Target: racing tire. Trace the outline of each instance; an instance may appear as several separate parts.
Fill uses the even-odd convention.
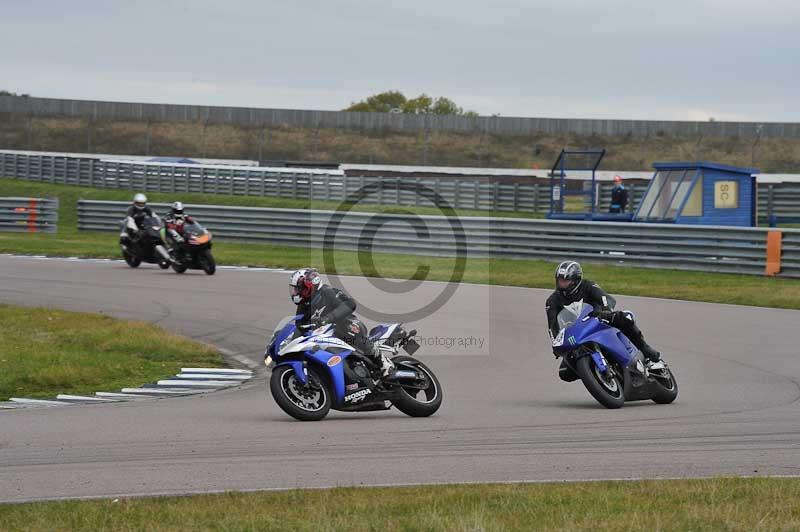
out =
[[[662,404],[670,404],[675,400],[678,394],[678,386],[673,374],[669,368],[667,367],[664,374],[662,376],[658,376],[654,373],[650,373],[655,382],[657,390],[653,397],[651,398],[655,403]]]
[[[207,275],[214,275],[216,269],[216,265],[215,260],[210,249],[204,249],[201,258],[201,262],[202,268]]]
[[[186,272],[187,268],[188,267],[184,264],[176,262],[172,264],[172,268],[174,272],[178,274],[182,274]]]
[[[303,385],[297,378],[293,367],[288,365],[274,367],[270,380],[270,390],[273,398],[281,409],[293,418],[302,421],[317,421],[325,418],[331,407],[331,394],[326,384],[312,368],[307,368],[309,384]],[[310,383],[316,383],[313,387]]]
[[[414,361],[412,365],[426,374],[429,382],[428,388],[421,390],[415,390],[413,395],[401,386],[399,391],[399,395],[392,402],[400,411],[409,416],[414,417],[427,417],[432,415],[440,408],[442,401],[442,388],[440,383],[432,370],[424,364],[409,357],[396,357],[393,361],[397,362]],[[420,394],[424,395],[424,400],[420,398]]]
[[[625,401],[623,385],[618,376],[612,375],[608,378],[604,377],[597,368],[591,356],[583,356],[577,360],[575,365],[576,371],[580,377],[584,385],[589,392],[600,404],[609,409],[617,409],[623,406]]]
[[[170,267],[170,263],[166,261],[162,261],[158,263],[159,268],[163,270],[165,270],[169,268]]]
[[[137,268],[141,263],[141,259],[138,257],[131,255],[128,253],[123,253],[123,257],[128,266],[132,268]]]

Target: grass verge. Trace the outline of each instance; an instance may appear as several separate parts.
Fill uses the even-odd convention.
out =
[[[800,309],[800,280],[752,276],[598,265],[586,265],[586,276],[600,283],[609,293],[793,309]],[[120,258],[116,233],[77,232],[75,201],[79,196],[100,199],[128,199],[129,192],[38,184],[24,181],[0,179],[0,196],[21,195],[58,196],[62,202],[58,235],[0,233],[0,253],[42,254],[54,256],[73,256],[103,258]],[[455,259],[375,253],[371,257],[375,264],[370,264],[369,256],[363,253],[335,251],[335,267],[326,273],[422,279],[417,268],[422,267],[429,269],[424,279],[450,281]],[[463,282],[543,288],[552,288],[555,263],[541,260],[471,259],[467,261]],[[214,254],[220,264],[291,268],[313,265],[325,271],[320,250],[270,245],[214,242]],[[250,201],[265,199],[233,197],[237,200]],[[215,195],[210,201],[219,200]]]
[[[0,506],[0,521],[6,531],[46,531],[59,529],[77,531],[122,530],[174,531],[207,530],[241,531],[250,530],[343,531],[536,531],[564,530],[581,531],[642,530],[654,531],[703,530],[749,531],[754,530],[797,530],[800,526],[800,479],[752,478],[721,478],[706,480],[632,481],[529,484],[498,484],[388,488],[341,488],[329,490],[295,490],[282,492],[236,493],[203,496],[38,503]]]
[[[59,393],[76,394],[92,394],[96,391],[116,391],[123,387],[136,386],[168,376],[186,366],[216,367],[222,364],[217,352],[209,347],[171,333],[148,323],[119,320],[101,315],[61,311],[44,308],[28,308],[0,305],[0,400],[6,400],[12,396],[38,398],[51,397]]]

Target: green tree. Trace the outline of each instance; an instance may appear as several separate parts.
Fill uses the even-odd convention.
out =
[[[365,100],[353,103],[344,111],[373,112],[389,112],[393,109],[402,109],[407,100],[405,96],[400,91],[387,91],[369,97]]]
[[[358,102],[354,102],[344,111],[371,112],[399,112],[409,114],[463,115],[472,117],[479,116],[475,111],[465,111],[449,98],[443,97],[433,98],[424,93],[415,98],[409,99],[399,91],[386,91],[374,95]]]
[[[408,100],[402,108],[403,113],[412,114],[429,114],[431,111],[431,107],[433,102],[432,98],[423,93],[416,98]]]

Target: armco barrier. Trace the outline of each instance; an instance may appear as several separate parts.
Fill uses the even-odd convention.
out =
[[[341,201],[363,188],[381,184],[374,194],[360,201],[367,204],[419,206],[422,202],[418,187],[436,192],[451,208],[494,211],[548,213],[550,206],[550,191],[548,185],[492,182],[431,177],[413,178],[346,176],[341,171],[288,168],[241,167],[217,165],[181,164],[123,161],[8,150],[0,150],[0,176],[49,183],[132,190],[138,192],[194,193],[259,196],[326,201]],[[792,221],[795,216],[800,222],[800,184],[767,184],[763,183],[758,186],[759,197],[758,212],[762,220]],[[629,199],[628,212],[634,212],[646,190],[646,184],[629,184]],[[601,182],[598,187],[598,212],[608,212],[612,183]]]
[[[21,197],[0,197],[0,231],[7,232],[28,232],[57,233],[58,210],[59,204],[58,199],[27,198]]]
[[[186,209],[221,239],[321,248],[328,245],[341,249],[438,256],[457,256],[462,253],[475,258],[532,258],[558,260],[569,257],[627,265],[673,269],[755,274],[764,274],[766,264],[766,233],[765,229],[650,224],[582,222],[501,218],[420,216],[351,212],[344,214],[327,211],[252,208],[199,205],[187,205]],[[80,201],[78,205],[78,229],[83,230],[117,230],[128,204],[123,202]],[[784,261],[786,267],[781,275],[800,276],[800,231],[785,232]],[[165,213],[169,206],[165,204],[151,204],[157,212]]]
[[[429,178],[345,177],[342,171],[286,168],[272,168],[114,161],[0,150],[0,177],[16,178],[48,183],[131,190],[139,192],[196,193],[274,197],[328,201],[341,201],[367,186],[381,184],[375,194],[363,199],[363,203],[389,205],[420,205],[421,197],[415,190],[419,186],[434,191],[452,208],[481,210],[545,212],[549,207],[549,196],[547,190],[536,185]]]

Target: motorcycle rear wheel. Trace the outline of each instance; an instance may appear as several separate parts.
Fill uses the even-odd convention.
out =
[[[398,397],[392,401],[393,405],[397,407],[400,411],[411,417],[427,417],[432,415],[440,408],[442,401],[442,387],[434,373],[427,366],[420,362],[416,361],[414,365],[421,371],[426,374],[429,384],[427,388],[423,390],[411,390],[411,393],[401,386]],[[405,359],[411,359],[411,357],[398,357],[399,362]]]
[[[595,364],[591,356],[583,356],[576,361],[576,371],[590,394],[601,404],[607,408],[612,409],[623,407],[625,400],[623,386],[618,376],[610,374],[602,374]]]
[[[659,404],[667,404],[671,403],[676,399],[678,392],[678,385],[670,369],[667,366],[659,376],[654,371],[651,375],[655,382],[658,390],[652,398],[652,401]]]
[[[302,384],[296,374],[293,367],[288,366],[279,366],[273,370],[270,380],[270,391],[275,401],[282,410],[292,417],[301,421],[317,421],[323,419],[328,413],[331,407],[331,395],[324,382],[313,369],[308,368],[308,384]]]

